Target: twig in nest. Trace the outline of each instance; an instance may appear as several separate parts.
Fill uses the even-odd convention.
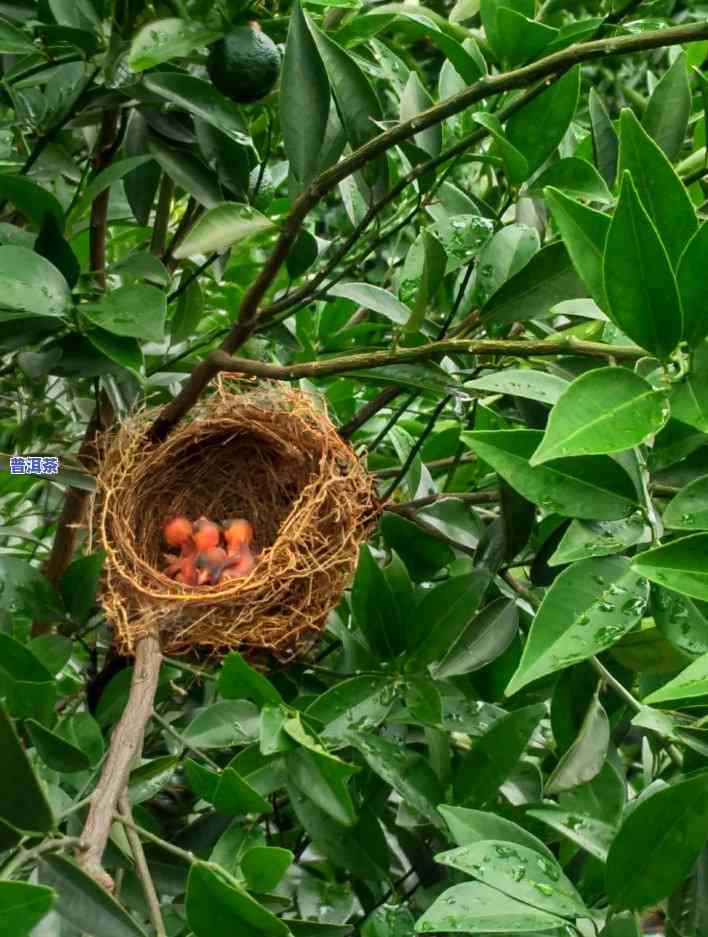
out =
[[[111,892],[114,882],[102,866],[103,854],[108,838],[116,806],[127,785],[130,769],[141,751],[146,726],[152,712],[162,657],[158,635],[148,633],[136,643],[134,670],[128,700],[123,713],[112,735],[109,752],[98,783],[92,795],[90,808],[81,838],[81,846],[77,851],[77,861],[83,870],[100,885]]]

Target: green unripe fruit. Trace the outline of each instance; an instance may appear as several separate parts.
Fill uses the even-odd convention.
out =
[[[207,71],[214,86],[223,94],[237,103],[243,104],[252,103],[262,98],[272,90],[278,79],[281,57],[277,46],[255,23],[237,27],[211,46],[207,63]]]

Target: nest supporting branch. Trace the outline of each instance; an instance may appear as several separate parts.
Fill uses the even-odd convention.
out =
[[[88,814],[76,853],[77,862],[88,875],[110,892],[113,888],[113,880],[103,867],[102,860],[117,805],[127,786],[130,771],[142,750],[145,731],[152,712],[157,687],[162,656],[159,639],[156,634],[147,634],[136,643],[134,668],[128,701],[111,738],[108,754],[92,796]]]

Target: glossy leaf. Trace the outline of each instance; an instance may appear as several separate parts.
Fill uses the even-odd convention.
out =
[[[30,35],[23,30],[19,29],[4,21],[0,22],[0,53],[5,54],[23,54],[36,52],[36,47]]]
[[[610,737],[610,727],[608,719],[596,693],[586,714],[577,737],[560,759],[545,785],[545,793],[551,795],[572,789],[593,779],[600,771],[605,763]]]
[[[551,164],[533,183],[532,190],[541,192],[547,187],[551,187],[567,196],[578,198],[586,198],[595,202],[611,202],[612,196],[604,180],[598,171],[589,161],[576,157],[568,157]]]
[[[87,770],[90,766],[89,760],[84,752],[34,720],[28,719],[25,723],[25,727],[32,742],[44,762],[51,768],[56,771],[67,773]]]
[[[70,924],[89,933],[99,933],[104,937],[146,937],[146,932],[115,899],[69,859],[56,854],[42,856],[39,868],[40,881],[54,889],[57,895],[56,908],[58,914]]]
[[[241,869],[249,889],[258,892],[270,892],[276,887],[293,861],[294,856],[290,850],[278,847],[256,846],[246,851],[241,860]]]
[[[617,367],[608,367],[590,371],[580,376],[568,386],[552,409],[543,439],[529,462],[533,466],[558,458],[616,452],[638,446],[649,436],[658,432],[669,417],[669,409],[666,396],[632,371]]]
[[[455,795],[460,804],[481,806],[497,795],[499,788],[513,771],[526,748],[544,713],[545,707],[539,703],[510,712],[495,722],[492,726],[462,759],[454,780]]]
[[[634,559],[634,567],[636,571],[650,580],[675,591],[704,601],[708,600],[708,533],[698,533],[672,542],[641,553]]]
[[[198,713],[182,733],[186,739],[201,748],[222,748],[231,745],[253,741],[258,737],[259,727],[258,711],[253,704],[245,701],[229,701],[210,704]]]
[[[421,112],[432,106],[434,102],[424,87],[415,71],[411,71],[408,80],[402,94],[400,104],[400,121],[405,121],[414,117]],[[442,144],[442,129],[439,123],[414,136],[415,144],[432,158],[440,152]]]
[[[207,45],[219,37],[219,32],[203,26],[196,22],[177,18],[168,18],[151,22],[141,28],[133,38],[128,56],[128,63],[132,70],[138,72],[175,58],[186,56],[199,47]]]
[[[643,702],[652,705],[688,699],[700,698],[708,695],[708,652],[693,662],[678,675],[647,696]]]
[[[250,206],[233,203],[223,203],[211,207],[197,222],[184,240],[174,252],[174,256],[179,259],[198,254],[206,254],[239,244],[262,233],[273,230],[275,226],[268,218]]]
[[[613,906],[619,910],[644,908],[657,903],[669,895],[685,878],[708,838],[708,774],[702,772],[693,776],[664,787],[641,800],[623,822],[608,854],[606,883],[608,896]]]
[[[472,389],[487,390],[491,392],[521,397],[549,404],[555,404],[568,385],[567,381],[556,375],[532,369],[518,369],[511,368],[493,372],[465,383],[465,387]]]
[[[648,598],[648,584],[632,568],[630,559],[615,556],[580,561],[563,571],[549,588],[535,617],[525,645],[521,661],[506,690],[506,695],[511,695],[529,683],[601,652],[634,627],[643,614]]]
[[[521,845],[553,861],[554,855],[543,842],[523,827],[502,816],[489,812],[450,805],[440,805],[438,809],[445,821],[455,842],[459,847],[485,840],[494,839]]]
[[[541,441],[542,433],[536,430],[464,431],[460,437],[472,450],[524,497],[543,508],[567,516],[601,520],[613,520],[624,516],[631,511],[635,497],[629,479],[615,462],[604,456],[589,456],[581,458],[565,459],[549,464],[533,467],[529,460]]]
[[[437,855],[436,861],[464,872],[495,889],[528,905],[562,917],[574,917],[584,914],[584,902],[555,860],[542,856],[536,851],[518,843],[495,840],[485,840]]]
[[[224,660],[218,678],[218,690],[221,696],[228,699],[252,699],[257,703],[279,703],[282,699],[281,695],[272,683],[259,671],[249,665],[238,651],[231,651]]]
[[[89,182],[75,206],[71,214],[71,218],[80,218],[87,210],[98,195],[117,182],[134,171],[139,169],[153,158],[148,154],[131,156],[116,161],[106,169],[99,173]]]
[[[625,551],[629,547],[650,542],[652,538],[652,531],[641,512],[636,511],[624,519],[613,521],[590,521],[576,520],[572,521],[548,562],[553,566],[597,556],[605,556]]]
[[[575,269],[592,297],[601,308],[606,308],[606,303],[603,273],[603,257],[610,221],[608,216],[576,201],[557,189],[550,187],[545,189],[544,193]]]
[[[686,62],[686,55],[683,51],[675,60],[656,85],[649,100],[642,121],[643,127],[663,151],[670,161],[674,161],[680,153],[683,146],[691,110],[691,92],[689,86]]]
[[[328,292],[332,295],[349,299],[366,309],[370,309],[382,315],[394,323],[400,325],[406,325],[412,313],[408,307],[387,290],[365,283],[346,282],[334,285]]]
[[[526,265],[495,292],[482,308],[482,318],[487,322],[499,322],[518,321],[520,317],[524,320],[551,315],[552,308],[559,302],[588,295],[586,289],[576,272],[564,244],[558,241],[548,245],[535,254]]]
[[[640,345],[659,358],[665,358],[673,352],[682,334],[682,312],[675,278],[668,256],[651,219],[640,202],[637,191],[629,174],[624,172],[619,200],[607,235],[603,265],[604,285],[608,303],[608,313],[615,324]]]
[[[652,220],[671,263],[675,266],[686,245],[697,229],[698,225],[695,212],[686,189],[663,152],[642,127],[631,110],[625,108],[620,115],[620,179],[629,170],[639,200],[644,210]]]
[[[506,125],[507,138],[527,159],[529,173],[535,171],[553,152],[561,141],[574,115],[577,106],[580,86],[580,70],[576,66],[509,118]]]
[[[327,127],[330,108],[330,92],[327,74],[305,20],[300,3],[295,3],[292,10],[281,74],[280,115],[284,141],[294,193],[298,195],[322,167],[320,163]]]
[[[708,530],[708,476],[703,476],[692,481],[679,491],[667,504],[663,514],[663,520],[666,527],[674,529],[697,530]]]
[[[38,832],[47,832],[55,825],[52,811],[41,786],[31,766],[24,749],[4,706],[0,702],[0,749],[3,753],[3,770],[0,776],[0,818],[21,830],[29,828]]]
[[[683,337],[692,349],[698,346],[708,333],[708,316],[705,312],[708,308],[708,289],[705,278],[702,274],[702,264],[708,250],[708,222],[704,222],[698,230],[694,233],[680,257],[676,274],[683,315]]]
[[[472,116],[475,121],[488,130],[495,143],[504,165],[509,182],[514,185],[519,185],[530,175],[527,157],[509,141],[504,133],[501,123],[495,114],[484,112],[480,112]],[[507,229],[503,228],[501,233]]]
[[[583,815],[576,811],[561,807],[546,805],[528,810],[527,815],[541,822],[560,834],[574,844],[604,863],[616,832],[615,828],[606,822],[595,817]]]
[[[511,224],[504,227],[490,238],[479,253],[478,268],[475,286],[475,298],[478,303],[483,304],[511,277],[524,267],[539,250],[539,241],[538,232],[533,228],[523,224]]]
[[[262,937],[286,937],[288,930],[287,924],[248,895],[240,884],[225,874],[214,863],[195,862],[191,868],[188,879],[185,909],[188,923],[196,937],[214,937],[214,934],[247,932]]]
[[[590,88],[589,97],[589,111],[592,135],[593,152],[596,165],[608,187],[613,187],[616,178],[619,155],[619,142],[617,134],[607,112],[605,105],[594,88]]]
[[[196,157],[186,151],[178,150],[167,145],[153,134],[148,141],[149,150],[161,167],[165,174],[207,208],[214,208],[222,202],[222,196],[218,182],[214,174]]]
[[[148,89],[162,98],[186,110],[195,116],[210,123],[237,143],[249,145],[251,141],[244,128],[243,122],[238,106],[215,89],[209,81],[181,72],[160,72],[148,76],[143,80]]]
[[[71,295],[66,281],[60,272],[47,260],[27,248],[6,245],[0,247],[0,321],[23,318],[27,315],[48,316],[58,317],[68,315],[72,305]]]
[[[158,288],[142,284],[136,284],[118,288],[105,295],[99,303],[82,305],[81,310],[92,323],[113,334],[148,341],[159,341],[163,338],[166,313],[166,304],[164,292]]]
[[[499,891],[480,882],[471,882],[453,886],[442,893],[416,922],[416,930],[420,932],[437,931],[449,932],[517,934],[538,931],[550,932],[563,926],[563,919],[503,895]]]
[[[518,628],[518,611],[514,602],[500,597],[488,605],[470,621],[468,625],[455,641],[440,663],[431,669],[436,678],[445,678],[472,672],[486,666],[501,655],[513,640]]]
[[[3,933],[4,937],[26,937],[49,911],[54,901],[54,894],[52,890],[44,886],[18,881],[1,881],[0,886],[0,915],[2,919]],[[0,29],[0,41],[2,36]]]
[[[2,173],[0,177],[0,198],[8,201],[15,206],[18,211],[37,227],[40,227],[46,215],[52,216],[60,232],[64,230],[65,218],[61,205],[54,195],[36,183],[22,176],[9,175]]]
[[[416,668],[441,659],[458,640],[463,640],[471,625],[471,621],[489,584],[490,577],[487,570],[477,569],[465,575],[454,576],[427,591],[414,612],[414,621],[408,624],[409,631],[408,644],[413,652],[411,667]]]

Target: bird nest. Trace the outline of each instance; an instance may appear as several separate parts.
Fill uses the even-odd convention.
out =
[[[144,411],[122,425],[102,447],[93,531],[106,555],[101,597],[121,651],[130,655],[141,636],[158,631],[164,652],[175,655],[190,652],[221,654],[236,648],[255,663],[273,657],[281,662],[291,661],[310,647],[325,625],[328,613],[338,602],[355,569],[359,547],[370,533],[379,513],[372,480],[349,446],[339,436],[318,398],[298,391],[267,387],[241,394],[225,381],[165,442],[149,443],[146,432],[155,415]],[[258,560],[250,575],[213,586],[186,586],[166,576],[162,530],[165,518],[178,514],[213,518],[246,517],[253,523]]]

